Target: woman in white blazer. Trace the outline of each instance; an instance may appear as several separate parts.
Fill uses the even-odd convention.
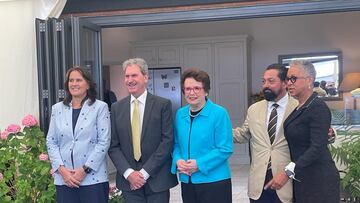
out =
[[[96,95],[95,84],[88,73],[80,67],[75,67],[67,70],[65,85],[66,97],[63,101],[53,105],[49,130],[47,136],[47,146],[49,155],[54,173],[54,182],[56,186],[56,198],[58,203],[72,203],[85,202],[90,203],[94,202],[99,203],[108,202],[108,177],[106,156],[110,143],[110,117],[107,104],[99,100],[96,100]]]

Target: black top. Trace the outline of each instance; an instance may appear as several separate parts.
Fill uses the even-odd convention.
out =
[[[81,108],[77,109],[73,109],[72,114],[72,122],[73,132],[74,132],[77,121],[80,113],[81,112]]]
[[[190,111],[190,116],[191,122],[192,122],[194,118],[198,116],[198,115],[201,111],[203,108],[200,109],[200,110],[193,112],[194,111]]]

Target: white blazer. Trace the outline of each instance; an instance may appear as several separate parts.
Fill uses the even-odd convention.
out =
[[[110,144],[111,135],[110,118],[109,112],[107,104],[97,99],[90,107],[89,104],[89,100],[84,102],[73,134],[72,121],[72,108],[63,104],[63,102],[60,102],[52,106],[51,119],[49,129],[46,140],[47,140],[47,148],[52,167],[55,172],[55,185],[65,185],[64,181],[58,171],[59,166],[63,165],[67,168],[77,168],[85,165],[94,170],[86,176],[80,185],[90,185],[109,181],[108,180],[108,176],[106,155]],[[73,154],[73,164],[71,158],[71,151]]]

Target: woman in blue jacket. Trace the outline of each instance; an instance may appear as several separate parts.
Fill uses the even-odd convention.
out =
[[[52,112],[49,130],[47,136],[47,145],[48,151],[55,177],[54,180],[56,187],[56,198],[58,203],[77,203],[81,202],[94,203],[107,203],[109,190],[106,155],[110,144],[110,118],[107,104],[96,99],[96,94],[95,85],[88,73],[79,67],[75,67],[68,70],[65,83],[66,98],[52,107]]]
[[[213,203],[223,202],[225,203],[232,202],[231,177],[228,159],[232,153],[232,128],[229,116],[226,109],[214,103],[207,98],[210,88],[210,80],[207,73],[198,69],[188,69],[183,73],[181,81],[182,91],[188,104],[177,111],[175,120],[174,131],[175,142],[173,154],[172,173],[179,172],[179,176],[181,183],[182,198],[184,203]]]

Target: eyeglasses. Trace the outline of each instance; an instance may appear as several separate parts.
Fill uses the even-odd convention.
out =
[[[290,81],[293,85],[298,79],[305,79],[309,77],[302,77],[292,76],[290,77],[286,77],[286,81]]]
[[[200,92],[203,88],[203,87],[196,86],[192,88],[191,87],[187,87],[183,89],[185,93],[190,93],[192,91],[196,94]]]

